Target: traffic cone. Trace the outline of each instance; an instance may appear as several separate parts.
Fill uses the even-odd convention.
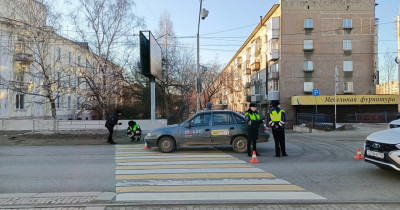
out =
[[[144,149],[150,149],[151,147],[147,145],[146,141],[145,144]]]
[[[248,162],[255,164],[259,163],[259,161],[257,159],[256,155],[256,151],[253,151],[252,159]]]
[[[354,159],[364,159],[361,154],[361,152],[360,148],[358,148],[356,156],[354,156]]]

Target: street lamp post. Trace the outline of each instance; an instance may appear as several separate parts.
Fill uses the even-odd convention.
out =
[[[196,112],[199,112],[200,110],[200,101],[201,83],[200,73],[199,54],[199,34],[200,22],[200,18],[204,20],[208,15],[208,13],[209,11],[205,9],[202,9],[202,1],[204,0],[200,0],[200,6],[198,23],[197,40],[197,59],[196,78],[196,83],[197,101],[197,107]]]

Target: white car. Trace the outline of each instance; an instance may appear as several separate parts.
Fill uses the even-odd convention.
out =
[[[394,128],[400,127],[400,119],[396,119],[398,120],[394,120],[389,123],[388,126],[389,129]]]
[[[396,169],[394,170],[400,171],[400,127],[398,128],[389,129],[371,133],[367,138],[364,147],[364,153],[365,161],[377,165],[378,167],[385,168]]]

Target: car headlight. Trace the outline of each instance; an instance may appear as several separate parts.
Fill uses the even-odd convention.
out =
[[[148,133],[147,136],[150,137],[154,137],[158,135],[155,133]]]
[[[396,144],[395,146],[399,149],[400,149],[400,144]]]

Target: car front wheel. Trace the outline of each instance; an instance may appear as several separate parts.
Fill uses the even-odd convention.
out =
[[[232,146],[234,151],[238,153],[243,153],[247,151],[247,141],[248,141],[246,137],[242,136],[238,136],[237,138],[236,136],[232,142]]]
[[[158,145],[159,150],[164,153],[170,153],[174,151],[176,147],[176,143],[174,139],[171,137],[165,136],[160,139]]]

